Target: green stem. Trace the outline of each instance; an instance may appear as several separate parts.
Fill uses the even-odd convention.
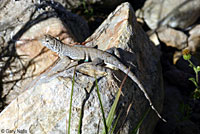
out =
[[[198,73],[196,73],[196,79],[197,85],[197,89],[199,89],[198,77]]]
[[[96,76],[95,75],[95,79],[97,90],[97,94],[99,101],[100,105],[103,118],[104,127],[105,129],[105,133],[108,134],[108,128],[107,127],[105,115],[103,105],[101,99],[100,93],[97,80]]]
[[[188,62],[193,66],[191,67],[195,67],[195,65],[190,61],[192,60],[188,60]]]
[[[71,117],[72,107],[72,100],[74,87],[75,79],[76,65],[74,71],[73,75],[72,86],[70,98],[70,102],[69,115],[68,128],[68,134],[70,134],[70,127],[71,123],[70,125],[71,121]]]
[[[199,73],[194,70],[195,72],[196,79],[195,80],[197,84],[197,89],[199,89],[198,74]],[[191,67],[196,68],[196,66],[192,63],[190,59],[187,61],[193,66]]]

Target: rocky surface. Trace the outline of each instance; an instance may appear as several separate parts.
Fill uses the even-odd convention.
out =
[[[165,26],[159,28],[159,29],[151,31],[151,30],[147,32],[152,42],[157,46],[163,44],[166,46],[165,50],[169,49],[173,50],[170,52],[173,53],[173,63],[176,64],[176,63],[182,56],[182,51],[186,49],[187,49],[192,53],[193,53],[196,58],[199,59],[200,57],[200,49],[199,43],[200,45],[199,25],[197,24],[198,25],[194,25],[193,28],[190,29],[186,31],[184,30],[178,30]]]
[[[200,133],[200,131],[199,126],[189,119],[191,115],[192,109],[187,103],[186,105],[184,98],[181,93],[182,91],[179,90],[178,87],[171,84],[166,81],[165,82],[165,95],[166,95],[164,103],[165,107],[164,106],[163,114],[166,115],[167,119],[167,123],[164,123],[160,122],[156,129],[156,134],[161,134],[159,133],[165,134],[169,134],[173,133],[178,134],[196,134]]]
[[[156,29],[160,27],[161,26],[165,26],[167,25],[171,27],[182,28],[186,28],[191,25],[197,20],[200,15],[199,13],[200,11],[200,1],[198,0],[190,0],[192,1],[184,0],[167,0],[165,1],[161,0],[147,0],[142,8],[142,9],[137,10],[136,15],[137,13],[137,17],[143,18],[144,20],[151,29]]]
[[[196,87],[187,79],[190,77],[195,77],[193,69],[189,65],[187,61],[183,60],[181,52],[185,49],[189,49],[192,54],[192,62],[196,65],[200,65],[199,32],[199,7],[198,0],[185,1],[171,0],[166,1],[152,0],[141,0],[139,1],[130,1],[135,10],[142,8],[136,12],[137,16],[143,18],[137,18],[157,48],[160,48],[162,68],[164,83],[165,95],[163,116],[168,121],[167,123],[159,122],[156,127],[153,133],[158,134],[162,133],[167,134],[171,133],[176,134],[195,134],[200,133],[200,101],[192,99],[192,93]],[[55,11],[60,13],[64,11],[62,7],[60,11],[51,7],[57,5],[56,2],[59,2],[65,7],[72,9],[71,11],[83,16],[88,22],[91,31],[95,30],[112,10],[114,4],[110,5],[105,5],[106,1],[93,1],[95,5],[86,0],[85,3],[78,1],[57,0],[54,4],[50,4],[51,6],[44,6],[44,0],[36,1],[16,1],[6,0],[0,2],[0,44],[1,63],[0,67],[1,75],[4,79],[0,81],[1,89],[4,88],[4,92],[13,89],[1,99],[0,105],[5,109],[5,102],[9,103],[24,90],[25,84],[19,82],[26,77],[21,77],[23,73],[18,72],[26,65],[21,64],[22,58],[16,62],[13,57],[9,59],[9,55],[16,52],[23,56],[23,61],[36,57],[39,60],[30,60],[32,67],[33,73],[43,71],[42,65],[50,66],[57,58],[57,55],[46,49],[35,41],[32,40],[47,33],[60,38],[64,43],[82,42],[88,35],[88,28],[83,20],[78,17],[73,17],[69,14],[68,20],[63,21],[63,14],[58,17],[57,15],[47,20],[43,20],[39,23],[36,21],[30,21],[32,11],[36,11],[32,18],[33,20],[37,20],[38,15],[46,11]],[[141,71],[138,72],[138,66],[143,65],[137,58],[142,56],[137,53],[132,57],[134,51],[130,49],[131,45],[127,46],[121,44],[131,44],[126,42],[129,38],[127,30],[137,35],[144,36],[144,32],[140,33],[140,29],[133,31],[139,26],[136,26],[132,30],[130,26],[126,28],[127,18],[130,23],[129,17],[126,17],[129,11],[120,10],[120,15],[124,15],[125,20],[121,21],[110,15],[110,19],[105,21],[92,36],[87,39],[89,41],[88,46],[95,46],[97,43],[99,48],[104,50],[113,46],[120,47],[131,52],[130,54],[122,51],[118,56],[128,65],[133,65],[133,71],[142,79],[147,79],[140,75]],[[32,81],[27,88],[25,88],[33,91],[28,95],[28,91],[23,94],[30,96],[41,96],[41,92],[31,88],[37,85],[47,84],[52,81],[61,82],[57,87],[61,86],[66,90],[58,93],[54,90],[45,89],[49,96],[41,99],[35,99],[34,104],[26,101],[26,99],[20,98],[22,101],[32,105],[33,109],[40,106],[47,107],[48,114],[49,116],[40,117],[36,123],[45,124],[46,120],[54,122],[49,117],[53,114],[63,118],[62,112],[58,113],[55,109],[49,112],[48,107],[52,106],[52,100],[49,91],[54,93],[56,97],[64,94],[69,96],[72,73],[74,68],[67,70],[65,69],[70,66],[68,60],[61,60],[49,69],[42,75],[33,81],[32,75],[29,81]],[[118,87],[120,82],[115,83],[115,78],[120,79],[123,74],[115,70],[115,77],[110,77],[108,69],[103,68],[99,66],[95,69],[93,65],[87,64],[83,64],[77,68],[76,82],[82,86],[87,86],[83,96],[87,96],[86,91],[90,92],[92,88],[95,92],[95,86],[90,88],[94,81],[94,75],[97,75],[100,81],[107,80],[108,86],[113,85],[110,89],[110,93],[116,93],[113,87]],[[16,51],[10,51],[12,47],[9,47],[9,51],[5,51],[5,47],[12,37],[16,40],[28,40],[24,42],[19,42],[16,46]],[[32,26],[27,28],[27,32],[19,32],[27,22],[32,22]],[[63,127],[62,121],[53,129],[54,133],[58,130]],[[80,77],[87,78],[88,85],[81,83],[79,79]],[[143,39],[132,36],[136,41],[146,42],[146,37]],[[37,125],[32,125],[30,130],[34,132],[35,128],[41,129]],[[33,117],[30,115],[22,112],[23,118]],[[3,113],[4,116],[15,115],[15,113],[11,112],[7,114]],[[128,103],[121,102],[123,108],[131,101],[127,101]],[[39,116],[39,112],[35,111],[33,115]],[[55,105],[61,105],[60,102],[55,101]],[[21,103],[16,107],[19,108],[25,103]],[[16,100],[11,105],[19,104]],[[79,112],[80,107],[73,109]],[[16,82],[16,76],[18,76],[19,81]],[[67,102],[64,102],[62,106],[66,106]],[[64,82],[68,87],[62,86]],[[15,36],[18,31],[20,36]],[[108,105],[112,105],[112,99]],[[77,24],[73,21],[82,22]],[[22,14],[24,10],[27,14]],[[118,10],[114,12],[118,15]],[[133,63],[137,65],[135,69]],[[23,106],[24,111],[28,111]],[[110,98],[115,97],[112,94]],[[53,106],[58,109],[64,109]],[[79,106],[80,104],[73,102]],[[76,9],[77,5],[80,8]],[[126,89],[127,85],[124,90],[130,91]],[[127,124],[125,127],[129,127]],[[81,24],[83,21],[84,25]]]
[[[186,48],[187,44],[187,35],[182,32],[168,27],[169,28],[165,27],[161,27],[161,28],[157,30],[157,33],[160,40],[161,41],[167,45],[167,46],[176,48],[180,50]]]
[[[186,51],[184,50],[187,49],[192,53],[191,61],[195,66],[200,65],[199,55],[200,53],[198,49],[199,44],[198,42],[199,36],[198,25],[188,31],[185,31],[186,34],[183,34],[183,31],[181,32],[171,28],[164,28],[168,31],[174,31],[173,34],[169,34],[164,38],[169,41],[167,42],[163,40],[159,42],[162,54],[161,59],[162,66],[164,79],[165,99],[164,103],[163,116],[167,119],[167,123],[159,122],[153,134],[161,134],[159,133],[168,134],[172,133],[177,134],[195,134],[200,133],[200,129],[199,124],[200,124],[199,115],[200,111],[199,107],[200,103],[199,99],[194,99],[193,92],[195,88],[194,84],[190,81],[188,79],[192,77],[194,78],[196,77],[193,69],[189,66],[189,62],[184,60],[182,56],[182,51]],[[180,43],[184,40],[180,40],[181,35],[185,35],[187,39],[186,44]],[[173,46],[168,44],[168,42],[175,42],[178,44]],[[159,30],[156,37],[159,38]],[[154,41],[155,43],[155,38]]]
[[[200,46],[199,38],[200,40],[199,31],[199,23],[200,1],[196,0],[191,1],[181,0],[169,0],[165,1],[159,0],[147,0],[142,8],[137,10],[137,17],[142,17],[137,20],[143,19],[144,21],[140,21],[147,30],[149,36],[152,41],[160,50],[162,54],[161,61],[163,73],[165,96],[163,114],[166,119],[167,119],[167,123],[159,122],[156,127],[154,134],[195,134],[200,133],[200,107],[199,109],[200,103],[199,99],[194,99],[193,94],[195,87],[191,81],[187,80],[192,77],[196,78],[193,68],[190,67],[188,61],[183,60],[183,54],[187,49],[192,55],[191,60],[194,65],[200,65],[200,53],[199,44]],[[200,80],[200,73],[198,76],[198,80]],[[200,85],[200,81],[198,81],[199,86]]]
[[[200,53],[199,55],[200,51],[200,24],[197,25],[189,31],[190,37],[189,35],[188,41],[188,45],[187,49],[188,49],[192,52],[196,54],[199,59],[200,57]]]
[[[23,129],[28,131],[31,133],[65,133],[68,118],[70,94],[72,85],[72,80],[74,69],[74,65],[78,62],[70,62],[69,59],[62,59],[50,68],[43,74],[27,86],[26,91],[19,96],[7,107],[0,114],[0,127],[5,129],[9,127],[10,130]],[[112,47],[116,47],[120,48],[119,58],[126,64],[131,66],[132,70],[144,85],[152,100],[157,109],[161,112],[163,99],[162,76],[159,59],[160,55],[159,51],[153,45],[149,40],[147,36],[136,20],[133,9],[129,3],[123,3],[112,12],[104,22],[88,40],[90,42],[85,45],[92,46],[97,45],[99,49],[105,50]],[[115,97],[118,88],[125,75],[119,71],[115,71],[114,77],[106,72],[111,69],[102,68],[101,66],[94,70],[92,65],[88,63],[77,66],[76,70],[72,109],[71,133],[77,133],[80,116],[80,112],[83,112],[81,133],[94,133],[101,132],[103,128],[102,115],[101,115],[99,103],[96,92],[94,73],[98,76],[98,85],[100,89],[103,106],[104,106],[105,114],[107,116]],[[121,97],[117,113],[118,113],[122,110],[122,114],[117,125],[117,131],[124,134],[131,133],[149,106],[143,94],[137,86],[128,78],[122,90],[123,94]],[[140,132],[143,134],[148,134],[152,133],[158,119],[154,112],[151,111],[140,128]],[[35,35],[30,33],[29,35],[24,33],[20,39],[35,38],[35,36],[39,36],[39,34]],[[67,23],[66,27],[71,27],[69,23]],[[42,27],[41,31],[46,31],[46,29]],[[76,19],[71,16],[69,19]],[[75,36],[80,36],[78,32]],[[46,24],[48,22],[42,22]],[[56,36],[56,34],[51,33]],[[54,19],[49,20],[53,21]]]
[[[49,51],[39,44],[36,39],[46,34],[49,34],[55,36],[59,36],[62,41],[69,44],[76,41],[80,42],[84,41],[89,34],[89,29],[87,23],[83,19],[78,16],[67,11],[61,4],[48,2],[38,3],[35,1],[27,0],[25,1],[8,1],[4,3],[0,13],[0,35],[2,44],[1,45],[1,70],[0,74],[1,80],[0,84],[1,86],[0,94],[2,99],[1,100],[1,109],[8,104],[14,99],[21,93],[25,90],[26,84],[32,81],[36,76],[45,71],[48,67],[52,65],[58,57],[55,53]]]
[[[167,123],[159,122],[154,132],[154,134],[161,134],[159,133],[168,134],[172,134],[170,133],[179,134],[195,134],[200,133],[199,123],[199,107],[200,101],[198,100],[194,100],[192,96],[192,94],[195,88],[192,82],[191,83],[188,79],[192,77],[195,77],[193,69],[189,67],[189,63],[181,58],[175,63],[177,64],[173,64],[172,60],[173,56],[170,53],[170,51],[165,51],[162,55],[161,61],[163,69],[164,82],[165,96],[163,114],[166,119],[167,119]],[[196,65],[200,64],[196,57],[192,57],[191,61]]]

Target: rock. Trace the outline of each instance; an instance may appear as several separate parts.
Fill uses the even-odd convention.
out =
[[[166,79],[172,84],[178,86],[176,87],[180,87],[181,91],[184,92],[192,92],[189,90],[192,90],[188,87],[190,87],[191,83],[188,79],[191,77],[193,77],[193,75],[189,73],[185,72],[182,71],[176,68],[175,66],[171,65],[170,69],[163,74]]]
[[[45,70],[45,69],[53,64],[58,57],[54,52],[48,51],[47,50],[42,53],[41,53],[44,48],[44,46],[43,46],[36,41],[38,40],[34,41],[30,41],[24,44],[18,43],[16,43],[16,51],[18,55],[27,55],[26,58],[27,58],[25,62],[24,60],[24,64],[26,64],[32,59],[35,61],[37,61],[32,68],[33,68],[31,72],[33,72],[33,75],[38,74],[39,74]],[[72,33],[66,28],[65,27],[62,22],[59,18],[51,18],[37,24],[33,26],[25,33],[24,33],[20,39],[21,40],[27,40],[36,39],[41,37],[45,35],[45,34],[49,34],[56,37],[56,36],[61,35],[64,37],[64,42],[68,44],[74,43],[75,39],[76,40]],[[34,68],[35,71],[33,71]]]
[[[158,37],[156,33],[152,33],[151,31],[147,32],[147,34],[148,34],[150,39],[154,44],[155,46],[159,46],[160,44],[159,38]]]
[[[147,32],[152,42],[157,46],[163,43],[166,45],[165,50],[166,52],[167,48],[167,47],[175,50],[170,51],[173,52],[173,63],[176,64],[176,63],[182,56],[182,52],[179,50],[187,49],[185,48],[189,49],[188,46],[188,36],[184,33],[182,31],[176,30],[172,28],[166,27],[160,27],[160,28],[156,30],[156,32],[152,30]]]
[[[0,114],[0,129],[5,129],[9,127],[10,130],[23,129],[29,131],[29,133],[66,133],[68,118],[70,96],[72,85],[72,80],[74,69],[74,65],[76,65],[78,61],[70,62],[67,58],[61,60],[36,79],[28,86],[26,91],[19,96],[7,107]],[[160,64],[160,53],[150,41],[145,33],[136,21],[133,9],[129,3],[123,3],[113,12],[108,17],[96,31],[88,40],[94,39],[86,45],[90,46],[98,45],[98,48],[104,50],[113,46],[121,48],[120,57],[124,62],[128,61],[130,66],[134,64],[134,72],[140,81],[143,83],[155,106],[160,112],[162,108],[163,96],[162,80]],[[80,117],[80,113],[83,112],[82,123],[81,130],[83,134],[102,132],[103,126],[102,116],[96,92],[95,79],[92,75],[97,74],[98,84],[100,91],[105,114],[107,116],[115,97],[121,83],[116,81],[116,76],[119,81],[126,75],[119,71],[115,71],[115,77],[112,77],[105,69],[99,66],[97,71],[92,69],[92,65],[86,65],[90,63],[85,63],[76,67],[77,71],[76,70],[72,107],[71,133],[77,133]],[[131,133],[149,107],[149,104],[138,87],[128,78],[125,83],[122,90],[123,94],[120,98],[118,109],[116,113],[122,112],[117,125],[117,131],[122,134],[126,134]],[[155,126],[158,118],[152,110],[140,127],[140,132],[144,134],[151,134]]]
[[[188,47],[188,39],[187,35],[182,32],[183,31],[176,30],[172,28],[166,27],[162,27],[157,30],[156,30],[159,40],[163,42],[166,46],[170,48],[171,47],[175,50],[173,56],[173,63],[176,64],[176,63],[182,55],[182,52],[178,50],[183,50],[183,49]]]
[[[196,25],[194,28],[189,31],[190,37],[189,35],[188,41],[188,45],[187,49],[189,49],[192,53],[196,53],[199,60],[200,58],[200,25]]]
[[[142,9],[137,10],[136,15],[136,16],[144,19],[148,26],[152,29],[156,29],[160,27],[161,26],[167,25],[171,27],[182,28],[182,29],[186,28],[191,25],[197,20],[200,15],[199,13],[200,11],[200,1],[198,0],[190,0],[192,1],[184,0],[169,0],[165,1],[159,0],[147,0],[144,5]]]
[[[25,90],[26,85],[30,82],[38,75],[42,73],[49,67],[53,64],[58,57],[57,54],[47,50],[37,42],[37,38],[38,38],[46,34],[49,34],[55,36],[59,36],[61,40],[66,43],[70,44],[76,41],[80,42],[84,41],[89,34],[89,29],[87,23],[83,19],[78,16],[67,11],[65,9],[62,5],[58,3],[44,2],[41,4],[37,3],[30,0],[25,1],[6,1],[8,2],[3,4],[5,8],[1,8],[0,17],[0,33],[1,39],[4,44],[2,44],[3,48],[0,53],[2,58],[1,66],[2,66],[0,75],[2,79],[3,83],[0,84],[3,89],[1,91],[2,97],[5,105],[10,103],[14,99]]]
[[[171,28],[163,27],[157,30],[157,31],[159,39],[163,42],[168,46],[176,48],[180,50],[182,50],[182,49],[187,47],[187,35],[186,35],[182,32]]]
[[[58,18],[63,22],[63,21],[67,24],[68,32],[71,32],[72,34],[77,33],[73,36],[77,36],[77,41],[83,41],[89,33],[88,32],[88,27],[86,23],[83,19],[72,13],[67,11],[66,10],[60,3],[53,2],[53,3],[50,1],[42,2],[42,4],[34,3],[30,0],[27,0],[23,1],[11,1],[7,2],[1,10],[0,19],[0,26],[1,35],[5,34],[5,41],[9,41],[12,35],[12,38],[18,31],[19,33],[17,34],[23,34],[26,32],[30,32],[25,34],[29,35],[34,33],[31,33],[34,32],[38,32],[37,28],[42,28],[38,24],[34,29],[32,26],[44,20],[46,20],[53,17]],[[43,32],[52,32],[51,29],[43,28],[40,34]],[[56,34],[60,30],[55,28],[52,30],[56,30],[54,34]],[[54,20],[53,24],[51,24],[55,26],[58,25],[55,20]],[[51,23],[45,22],[46,27]],[[81,26],[77,29],[76,24],[77,26],[77,24]],[[24,31],[20,31],[20,30],[23,26]],[[33,34],[39,36],[38,34],[35,33]],[[7,36],[8,33],[11,36]],[[23,35],[17,35],[21,37]],[[14,37],[18,39],[20,38],[18,37]],[[7,16],[6,18],[3,16]],[[27,31],[27,29],[29,30],[31,31]],[[60,32],[64,32],[66,31],[62,31]],[[26,14],[23,13],[26,12]],[[34,20],[29,20],[32,19]]]

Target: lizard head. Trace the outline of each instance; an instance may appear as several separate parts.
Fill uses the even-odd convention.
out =
[[[53,47],[55,40],[54,42],[55,38],[49,35],[44,35],[44,37],[40,38],[39,41],[41,44],[49,48],[49,47]]]
[[[62,42],[56,38],[50,35],[45,35],[43,38],[39,39],[39,41],[40,43],[48,48],[53,51],[59,54],[61,52],[62,48]]]

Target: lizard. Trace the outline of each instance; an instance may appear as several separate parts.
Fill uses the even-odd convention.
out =
[[[62,43],[61,41],[54,37],[49,35],[44,35],[44,37],[38,39],[39,42],[46,47],[51,50],[55,52],[60,56],[58,57],[67,57],[73,60],[79,60],[77,61],[83,60],[86,62],[90,61],[99,63],[102,62],[107,65],[107,64],[111,65],[120,70],[129,76],[137,85],[144,94],[145,97],[148,101],[150,106],[155,112],[159,118],[165,122],[166,122],[166,120],[162,118],[162,117],[154,106],[151,100],[144,87],[137,77],[130,71],[129,72],[129,68],[124,65],[119,59],[110,53],[93,47],[88,47],[80,45],[76,45],[72,46]]]

